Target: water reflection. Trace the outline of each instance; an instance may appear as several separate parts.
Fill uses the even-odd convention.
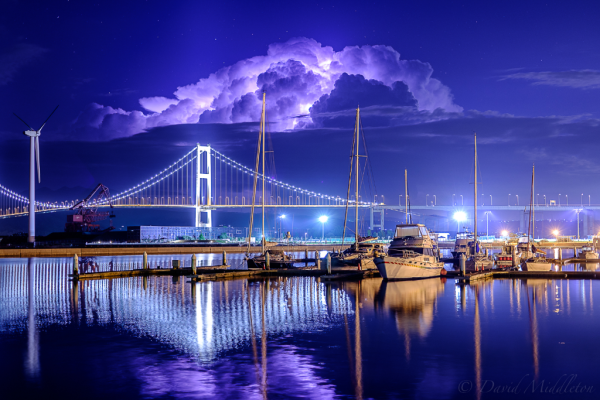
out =
[[[600,351],[584,344],[593,342],[600,323],[593,318],[593,290],[600,290],[598,280],[497,279],[458,286],[455,280],[436,279],[396,282],[368,279],[354,282],[322,283],[315,278],[301,277],[189,283],[181,277],[160,276],[69,282],[70,265],[43,259],[30,259],[0,265],[0,350],[3,354],[0,364],[6,371],[17,368],[26,381],[36,381],[39,387],[53,378],[53,371],[74,368],[52,356],[67,349],[75,349],[89,369],[80,375],[94,375],[96,362],[122,376],[130,369],[136,383],[131,397],[205,397],[267,398],[296,396],[310,398],[352,397],[357,398],[456,398],[456,387],[463,378],[473,381],[472,397],[479,398],[487,379],[518,379],[528,373],[534,380],[552,379],[547,375],[554,370],[580,371],[592,380],[593,368],[583,360],[596,360]],[[6,356],[2,342],[11,337],[23,338],[17,357]],[[90,331],[112,332],[110,339],[90,346]],[[124,348],[128,349],[114,358],[104,355]],[[59,342],[63,334],[71,334],[68,345]],[[113,383],[121,377],[112,376],[106,383]],[[114,345],[121,337],[129,340]]]
[[[28,337],[27,356],[25,366],[27,376],[32,380],[36,380],[39,376],[40,371],[39,356],[39,336],[36,324],[36,314],[35,301],[36,297],[35,290],[35,265],[32,259],[29,259],[27,269],[27,279],[28,315],[28,320],[27,329]]]
[[[380,294],[381,304],[392,311],[396,317],[397,327],[399,332],[404,335],[416,334],[422,338],[426,337],[432,326],[434,315],[434,306],[437,299],[444,291],[445,285],[440,279],[423,279],[425,280],[387,282],[383,281],[381,284]]]

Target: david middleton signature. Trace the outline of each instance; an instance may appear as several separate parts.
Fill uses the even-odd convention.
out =
[[[518,382],[503,383],[492,380],[483,380],[479,389],[474,385],[473,381],[467,380],[461,381],[458,385],[458,391],[461,393],[468,393],[479,390],[480,393],[495,393],[518,394],[536,393],[551,394],[585,394],[594,392],[594,387],[577,381],[577,374],[564,374],[556,380],[536,380],[528,374],[521,378]]]

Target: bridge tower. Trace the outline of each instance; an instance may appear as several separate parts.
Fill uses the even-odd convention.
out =
[[[212,227],[212,217],[211,198],[212,194],[211,185],[212,181],[211,158],[211,149],[210,145],[204,147],[197,143],[196,150],[196,175],[195,179],[196,195],[195,218],[195,227]],[[203,189],[207,190],[205,191],[205,200],[202,195]],[[205,157],[201,157],[204,153]]]

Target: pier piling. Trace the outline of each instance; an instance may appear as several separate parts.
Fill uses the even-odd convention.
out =
[[[144,252],[143,255],[143,269],[148,269],[148,257],[146,252]]]
[[[192,270],[192,274],[195,275],[197,274],[197,263],[196,254],[193,254],[192,257],[191,266]]]
[[[227,260],[226,251],[223,251],[222,256],[222,265],[227,265]]]
[[[265,252],[265,266],[266,270],[270,270],[270,254],[267,250],[267,252]]]
[[[79,274],[78,263],[79,263],[78,259],[78,255],[76,253],[73,257],[73,274],[76,276],[80,275]]]

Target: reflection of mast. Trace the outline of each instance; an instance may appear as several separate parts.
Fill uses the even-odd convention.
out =
[[[30,379],[38,379],[40,370],[39,359],[39,337],[36,326],[35,301],[35,267],[34,262],[30,257],[28,260],[28,347],[26,363],[26,373]]]
[[[405,341],[405,356],[407,361],[410,361],[410,336],[408,331],[405,331],[404,337]]]
[[[249,286],[247,293],[248,301],[248,306],[251,338],[253,354],[254,363],[255,367],[256,379],[257,385],[260,381],[260,376],[258,363],[257,350],[256,340],[253,320],[252,305],[252,301],[250,293],[251,291]]]
[[[262,389],[263,399],[267,399],[267,341],[265,325],[265,299],[267,292],[267,285],[269,281],[268,280],[262,285],[261,308],[262,327],[261,329],[262,333],[261,338],[262,360],[262,384],[261,382]]]
[[[535,288],[532,288],[532,300],[533,304],[531,307],[529,300],[529,292],[527,292],[529,313],[530,327],[532,339],[532,343],[534,370],[534,378],[537,382],[539,374],[539,344],[537,320]]]
[[[360,292],[360,281],[359,284],[359,289],[356,296],[355,327],[355,368],[356,390],[356,397],[358,400],[362,400],[363,396],[362,379],[362,365],[361,342],[360,319],[360,306],[359,301],[361,297]]]
[[[474,331],[475,353],[475,364],[476,384],[476,388],[477,398],[480,399],[481,397],[481,329],[480,325],[479,304],[478,300],[479,294],[477,288],[475,291],[475,299],[474,322]]]

